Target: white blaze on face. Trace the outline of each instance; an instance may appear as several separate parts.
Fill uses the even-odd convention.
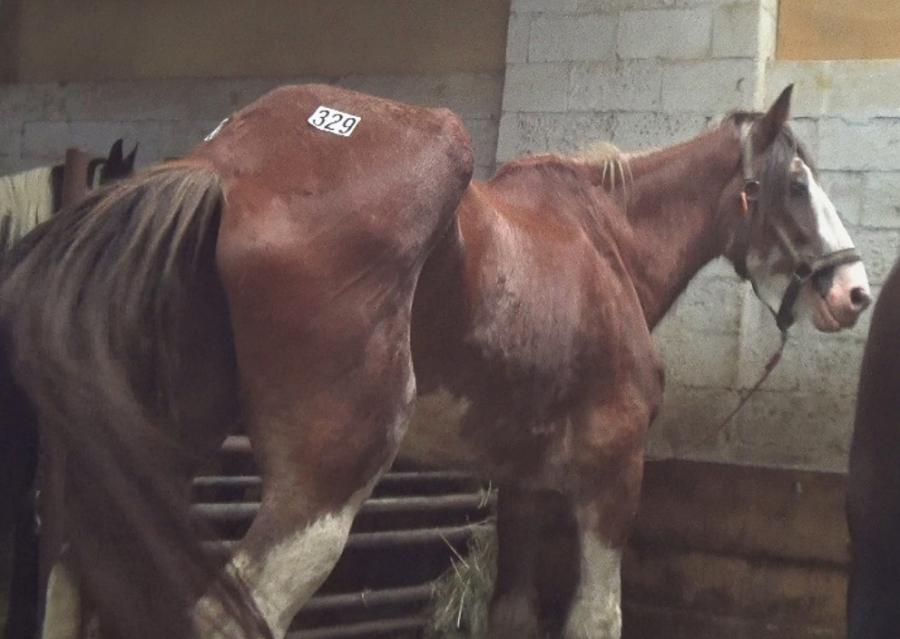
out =
[[[868,305],[871,295],[867,274],[861,260],[835,267],[830,287],[823,297],[813,286],[807,286],[801,297],[797,311],[798,316],[808,316],[819,331],[836,331],[853,325],[860,314]],[[854,244],[838,214],[836,208],[828,196],[818,183],[809,167],[802,162],[802,169],[806,174],[811,207],[815,214],[817,231],[824,255],[847,249],[854,248]]]

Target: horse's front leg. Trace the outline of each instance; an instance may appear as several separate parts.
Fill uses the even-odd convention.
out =
[[[565,639],[618,639],[621,635],[621,560],[628,528],[637,505],[642,465],[639,457],[618,470],[615,476],[608,476],[611,485],[590,497],[583,497],[574,508],[578,531],[578,544],[580,551],[579,581],[566,621],[564,635]]]
[[[497,511],[497,577],[491,605],[489,622],[490,636],[496,639],[538,639],[540,631],[536,574],[539,537],[538,504],[534,494],[513,484],[504,484],[499,487]]]
[[[558,637],[578,576],[578,543],[575,524],[567,497],[555,490],[539,490],[511,484],[500,485],[497,513],[498,551],[496,584],[491,604],[489,636],[493,639],[524,639]]]
[[[647,394],[635,392],[638,387],[632,387],[621,394],[623,401],[607,401],[586,412],[577,424],[574,441],[570,491],[578,532],[580,555],[579,581],[566,622],[564,634],[566,639],[618,639],[621,635],[621,584],[620,571],[622,554],[631,523],[637,510],[643,471],[643,445],[645,433],[661,399],[661,387]]]

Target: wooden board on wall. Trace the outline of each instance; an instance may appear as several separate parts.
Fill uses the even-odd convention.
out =
[[[510,0],[269,0],[259,3],[229,0],[4,0],[1,4],[15,6],[14,19],[0,25],[0,42],[16,42],[15,56],[6,58],[0,79],[23,82],[169,78],[339,76],[351,74],[396,73],[494,72],[504,69],[506,32]]]
[[[840,474],[671,460],[647,463],[640,508],[623,563],[624,639],[719,639],[726,636],[735,639],[839,639],[845,636],[844,608],[849,541],[844,512],[846,476]]]
[[[895,0],[780,0],[778,25],[777,58],[799,60],[900,58],[900,3]]]

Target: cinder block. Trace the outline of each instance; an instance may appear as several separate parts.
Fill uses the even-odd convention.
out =
[[[707,7],[722,4],[756,4],[761,0],[577,0],[577,10],[582,11],[602,11],[635,10],[667,9],[691,7]]]
[[[819,161],[820,168],[836,170],[864,171],[879,170],[885,171],[900,170],[900,154],[896,151],[900,143],[900,117],[892,118],[875,118],[859,121],[830,117],[819,120],[820,151],[821,157]]]
[[[44,160],[57,160],[69,146],[78,146],[91,153],[104,154],[116,138],[125,138],[127,146],[137,141],[140,145],[138,160],[141,165],[182,154],[202,138],[198,131],[192,132],[192,123],[183,121],[151,122],[79,122],[29,122],[24,125],[22,147],[22,157]]]
[[[471,137],[474,150],[474,157],[476,166],[493,167],[495,161],[497,146],[498,128],[497,121],[493,119],[475,118],[465,118],[464,123]]]
[[[0,119],[0,155],[9,158],[19,158],[21,151],[21,123],[18,118],[12,118],[8,119]]]
[[[764,16],[758,6],[751,4],[725,4],[715,9],[713,24],[712,53],[713,57],[748,57],[752,58],[765,53],[760,50],[763,25],[761,23],[763,19],[770,20],[769,15]]]
[[[791,336],[780,361],[764,384],[764,388],[771,390],[811,393],[819,392],[852,395],[856,390],[862,353],[862,343],[819,333],[807,322],[791,329]],[[743,380],[745,386],[751,385],[762,373],[771,353],[745,350],[742,354],[746,359],[752,352],[755,356],[752,362],[742,360],[742,369],[747,372],[755,368],[757,372],[750,378]]]
[[[706,57],[710,51],[712,18],[709,8],[699,7],[693,9],[634,11],[624,11],[620,14],[617,41],[617,53],[621,58],[697,59]]]
[[[520,154],[521,150],[525,145],[524,139],[525,137],[524,132],[520,131],[520,121],[523,115],[515,112],[507,112],[501,114],[498,130],[498,140],[496,156],[496,161],[498,166],[503,163],[516,158]]]
[[[720,59],[707,61],[674,63],[666,64],[663,71],[662,90],[662,110],[669,112],[690,112],[710,114],[723,114],[735,108],[749,108],[753,106],[757,73],[757,64],[754,60],[732,59]]]
[[[743,287],[736,275],[729,278],[695,278],[681,296],[654,333],[663,339],[671,335],[715,335],[736,336],[740,328],[741,306],[743,298]]]
[[[862,213],[860,221],[864,226],[876,228],[900,228],[900,172],[870,172],[865,174],[863,183],[864,187],[860,189],[862,193]]]
[[[846,225],[859,225],[861,221],[864,193],[864,174],[860,173],[846,172],[820,171],[818,175],[818,181],[833,202],[841,218]],[[900,217],[897,222],[900,224]]]
[[[740,400],[735,390],[720,388],[692,388],[667,380],[662,410],[650,430],[647,456],[654,459],[667,458],[720,459],[725,455],[729,431],[727,427],[718,433],[717,427],[730,409]]]
[[[819,146],[818,119],[809,117],[802,117],[798,118],[792,118],[789,122],[789,126],[818,166]],[[769,107],[771,103],[766,103],[765,108]]]
[[[527,13],[517,14],[510,14],[507,33],[506,60],[506,64],[519,63],[525,63],[528,59],[528,55],[532,15]]]
[[[493,164],[489,166],[479,165],[475,164],[473,172],[473,179],[484,181],[489,180],[493,175],[495,171]]]
[[[10,157],[0,155],[0,175],[9,175],[39,167],[50,165],[48,161],[32,158]]]
[[[900,117],[900,87],[896,81],[897,75],[900,70],[900,60],[859,60],[803,61],[775,60],[769,64],[766,81],[767,96],[771,100],[789,83],[795,83],[795,90],[792,102],[792,112],[799,116],[820,116],[837,115],[854,118],[879,117],[893,118]]]
[[[537,112],[564,112],[567,107],[567,91],[569,83],[570,68],[568,64],[560,63],[546,63],[544,64],[516,64],[507,66],[503,103],[503,111]]]
[[[615,55],[616,14],[591,14],[593,15],[546,16],[536,17],[531,24],[528,58],[531,62],[579,61],[596,61],[613,59]]]
[[[548,151],[564,153],[576,153],[597,142],[608,141],[613,138],[614,115],[606,112],[598,113],[572,113],[562,114],[554,118],[552,125],[548,127],[547,136]]]
[[[500,126],[497,156],[498,162],[505,162],[530,154],[550,152],[573,153],[595,142],[611,139],[614,121],[613,115],[608,113],[550,113],[512,114],[508,113],[503,115]]]
[[[708,127],[708,119],[702,115],[694,114],[645,113],[623,112],[617,114],[615,134],[613,140],[620,148],[627,150],[643,150],[671,145],[688,140],[702,133]]]
[[[340,79],[339,84],[343,87],[408,103],[431,107],[447,107],[464,118],[485,118],[498,116],[502,98],[503,77],[501,73],[449,73],[434,75],[406,74],[375,74],[347,76]]]
[[[512,13],[525,12],[536,12],[563,13],[573,11],[577,9],[577,0],[513,0],[510,9]]]
[[[660,88],[662,84],[662,70],[657,62],[651,61],[625,61],[602,63],[576,63],[573,69],[570,90],[569,106],[572,110],[587,111],[657,111],[660,103]]]
[[[685,386],[705,388],[732,388],[737,371],[738,337],[733,335],[710,335],[699,332],[668,335],[657,342],[666,364],[666,377],[668,381]]]
[[[212,81],[194,80],[149,80],[140,81],[79,82],[66,85],[64,96],[64,119],[74,121],[130,121],[153,120],[175,120],[189,117],[191,97],[194,85],[204,85],[207,104],[217,101],[209,93]],[[215,106],[218,113],[228,113],[230,109],[227,103],[221,103]]]
[[[777,31],[778,19],[777,0],[763,0],[760,4],[761,12],[759,26],[758,49],[757,56],[763,60],[771,60],[776,56],[777,42]]]
[[[730,452],[736,462],[752,464],[797,467],[820,470],[845,470],[853,421],[854,402],[853,395],[842,395],[815,390],[807,393],[785,392],[761,390],[750,399],[736,418],[735,439]]]
[[[66,86],[56,83],[40,83],[36,84],[10,84],[0,85],[0,120],[18,119],[22,121],[31,120],[48,120],[64,118],[66,114],[65,107]]]

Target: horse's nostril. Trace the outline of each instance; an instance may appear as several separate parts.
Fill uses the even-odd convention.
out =
[[[862,287],[854,287],[850,293],[850,300],[854,307],[860,310],[863,310],[868,307],[871,302],[871,295]]]

